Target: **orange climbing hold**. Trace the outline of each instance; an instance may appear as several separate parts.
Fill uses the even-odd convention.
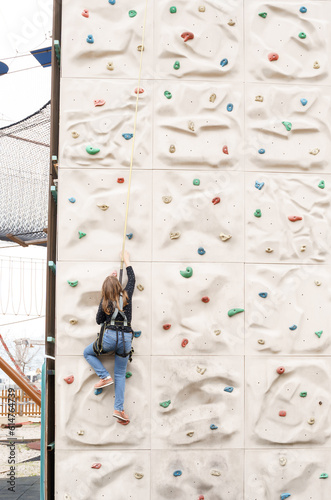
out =
[[[213,197],[212,203],[215,205],[219,203],[220,203],[221,199],[220,201],[220,197],[215,197],[214,199]]]
[[[164,324],[163,327],[164,330],[169,330],[171,328],[171,324]]]
[[[103,106],[104,105],[106,101],[102,99],[98,99],[100,100],[94,100],[94,105],[95,107],[99,106]]]
[[[64,377],[64,381],[68,384],[72,384],[74,380],[74,376],[72,375],[69,376],[65,378]]]
[[[194,34],[191,32],[185,32],[181,34],[181,36],[184,40],[184,42],[186,42],[191,39],[194,39]]]
[[[282,367],[278,367],[276,371],[277,371],[278,374],[283,374],[285,372],[285,368],[281,366]]]
[[[90,467],[96,469],[100,469],[102,465],[101,463],[95,463]]]
[[[86,9],[84,9],[82,13],[82,16],[86,18],[89,18],[89,11]]]
[[[205,296],[201,298],[202,302],[207,303],[210,301],[209,297],[207,296]]]
[[[186,346],[188,343],[189,342],[188,339],[183,339],[182,343],[181,344],[181,345],[183,348],[186,347]]]
[[[280,411],[279,412],[279,416],[284,417],[286,416],[286,411],[282,410]]]
[[[293,222],[302,220],[302,217],[294,215],[295,216],[288,216],[288,219]]]
[[[117,183],[124,183],[124,178],[118,178],[117,181]]]
[[[139,87],[139,95],[140,94],[144,93],[144,89]],[[137,88],[136,87],[134,91],[136,95],[138,92],[138,87]]]
[[[276,53],[270,53],[268,56],[269,61],[277,61],[279,59],[279,55]]]
[[[228,147],[226,146],[224,146],[222,150],[224,154],[229,154],[228,151]]]

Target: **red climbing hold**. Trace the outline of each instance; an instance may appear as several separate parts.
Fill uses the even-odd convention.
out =
[[[184,42],[186,42],[191,39],[194,39],[194,34],[191,32],[185,32],[181,34],[181,36],[184,40]]]
[[[282,410],[280,411],[279,412],[279,416],[284,417],[286,416],[286,411]]]
[[[181,344],[182,347],[186,347],[186,346],[188,343],[189,342],[188,339],[183,339],[182,343]]]
[[[95,463],[90,467],[96,469],[100,469],[102,465],[101,463]]]
[[[204,500],[204,495],[200,495],[198,500]]]
[[[297,221],[302,220],[302,217],[298,216],[294,216],[296,215],[292,216],[288,216],[288,219],[293,222]]]
[[[277,61],[279,59],[279,55],[276,53],[270,53],[268,56],[269,61]]]
[[[224,154],[229,154],[228,151],[228,147],[226,146],[224,146],[222,150]]]
[[[94,105],[95,107],[99,106],[103,106],[105,104],[105,100],[101,99],[97,100],[94,100]]]
[[[139,95],[140,94],[144,93],[144,89],[139,87]],[[134,91],[136,95],[138,92],[138,87],[137,88],[136,87]]]
[[[220,201],[220,197],[215,197],[214,199],[213,197],[212,203],[215,205],[219,203],[220,203],[221,199]]]
[[[117,181],[119,183],[124,183],[124,178],[118,178]]]
[[[69,376],[65,378],[64,377],[64,382],[65,380],[67,384],[72,384],[74,380],[74,376],[72,375]]]
[[[86,18],[89,18],[89,11],[86,9],[84,9],[82,13],[82,16]]]
[[[278,374],[283,374],[285,372],[285,368],[281,366],[282,367],[278,367],[276,371],[277,371]]]
[[[201,298],[202,302],[207,303],[210,301],[209,297],[207,296],[205,296]]]
[[[171,328],[171,324],[164,324],[163,327],[164,330],[169,330]]]

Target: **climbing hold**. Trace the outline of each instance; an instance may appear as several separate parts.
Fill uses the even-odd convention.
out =
[[[229,154],[228,151],[228,147],[226,146],[225,145],[222,149],[223,153],[228,155]]]
[[[300,32],[298,36],[299,36],[300,39],[305,39],[307,35],[303,32]]]
[[[183,37],[184,42],[186,42],[191,39],[194,39],[194,34],[191,32],[185,32],[181,34],[182,39]]]
[[[310,418],[307,422],[309,425],[313,425],[315,423],[315,419],[314,418]]]
[[[173,66],[174,69],[176,70],[180,69],[180,63],[179,61],[175,61],[174,65]]]
[[[171,240],[176,239],[178,239],[181,235],[182,234],[178,231],[176,232],[171,232],[170,234],[170,238]]]
[[[260,209],[256,209],[255,213],[254,211],[254,216],[258,218],[260,218],[262,215],[262,213]]]
[[[129,140],[133,138],[133,134],[129,133],[126,133],[122,134],[122,136],[125,140]]]
[[[267,298],[268,294],[267,292],[262,292],[258,294],[260,295],[259,296],[262,298]]]
[[[75,131],[72,132],[72,137],[75,139],[79,137],[79,134]]]
[[[307,396],[307,392],[300,392],[299,396],[300,394],[300,397],[306,397]]]
[[[273,249],[269,247],[267,247],[265,251],[268,253],[272,253],[273,251]]]
[[[320,65],[318,61],[315,61],[313,65],[314,70],[315,69],[319,69],[320,67]]]
[[[212,93],[209,99],[210,102],[214,103],[216,99],[217,95],[216,97],[216,94],[213,93],[213,95]]]
[[[87,43],[93,44],[94,43],[94,39],[93,35],[89,34],[86,39]]]
[[[215,430],[218,429],[218,426],[214,425],[216,424],[211,424],[210,427],[211,430]]]
[[[292,123],[291,122],[283,121],[282,122],[282,123],[285,127],[287,131],[291,131],[292,127]]]
[[[228,112],[232,112],[233,110],[233,104],[231,103],[230,102],[227,106],[227,110]]]
[[[322,283],[320,281],[316,281],[314,282],[316,286],[321,286]]]
[[[189,341],[187,340],[189,339],[183,339],[182,343],[181,344],[181,345],[184,349],[187,345]]]
[[[221,232],[219,236],[221,240],[225,242],[226,241],[227,241],[232,238],[232,235],[227,235],[223,233],[222,234]]]
[[[192,131],[195,131],[195,126],[193,122],[191,121],[189,121],[188,125],[188,129]]]
[[[285,494],[281,494],[280,498],[281,500],[285,500],[292,495],[288,493],[283,493]]]
[[[214,476],[221,476],[221,472],[217,470],[213,470],[215,469],[211,470],[210,474]]]
[[[80,239],[86,236],[86,233],[82,232],[83,231],[78,231],[79,236],[79,240]]]
[[[193,180],[193,185],[198,186],[200,185],[200,179],[197,179],[197,178]]]
[[[97,207],[102,210],[105,211],[109,208],[109,206],[105,204],[98,204]]]
[[[127,379],[131,377],[132,376],[132,372],[128,371],[128,373],[127,371],[125,376]]]
[[[142,51],[144,51],[144,46],[140,44],[140,45],[137,46],[137,50],[141,52]],[[138,92],[141,93],[143,92]]]
[[[74,375],[71,375],[69,376],[65,378],[64,377],[64,381],[68,384],[72,384],[74,380]]]
[[[142,332],[140,331],[137,331],[133,332],[133,334],[135,338],[139,338],[140,337]]]
[[[236,24],[235,21],[234,22],[231,18],[228,22],[229,27],[230,26],[234,26]]]
[[[131,10],[127,13],[130,15],[128,16],[132,18],[134,17],[138,14],[137,13],[135,10]]]
[[[73,281],[67,280],[67,283],[72,287],[76,287],[78,285],[78,281]]]
[[[255,97],[255,101],[262,102],[263,102],[264,99],[263,96],[259,95]]]
[[[171,8],[170,6],[170,13],[176,13],[177,11],[177,10],[176,6],[172,6]]]
[[[199,500],[204,500],[204,495],[200,495],[198,499]]]
[[[77,200],[73,197],[72,197],[68,199],[70,201],[68,202],[75,203],[76,201]]]
[[[95,463],[90,467],[96,469],[100,469],[102,465],[101,463]]]
[[[205,303],[208,303],[210,300],[211,299],[207,296],[203,296],[205,297],[202,297],[201,301]]]
[[[319,477],[319,478],[324,479],[328,478],[328,474],[326,473],[321,473]]]
[[[162,200],[165,204],[167,204],[171,203],[172,199],[172,197],[170,196],[164,196],[163,195]]]
[[[263,187],[265,183],[263,182],[261,182],[255,181],[255,188],[258,188],[256,189],[261,190]]]
[[[278,374],[283,374],[285,371],[285,367],[281,366],[276,369],[276,370]]]
[[[182,475],[182,471],[181,470],[177,470],[173,472],[173,475],[176,477],[178,477]]]
[[[188,278],[190,278],[191,277],[193,273],[193,269],[190,267],[186,267],[186,270],[184,271],[180,271],[180,273],[183,277]]]
[[[212,203],[215,205],[219,203],[220,203],[221,199],[220,201],[220,197],[215,197],[214,199],[213,197]]]
[[[129,240],[131,240],[133,237],[133,233],[127,233],[126,235]]]
[[[258,150],[259,155],[260,154],[264,154],[265,153],[265,149],[262,148]]]
[[[85,434],[84,430],[79,430],[78,432],[77,430],[77,435],[84,435]]]
[[[186,435],[189,437],[193,437],[194,433],[194,431],[189,431],[189,433],[188,431]]]
[[[171,328],[171,324],[164,324],[163,327],[164,330],[169,330]]]
[[[85,8],[82,12],[82,16],[86,18],[89,18],[89,11],[86,9]]]
[[[269,53],[268,56],[269,61],[277,61],[279,59],[279,55],[276,53]]]
[[[295,325],[290,326],[289,329],[293,331],[297,329],[297,325],[293,324]]]
[[[172,95],[170,91],[166,91],[165,90],[164,95],[167,99],[171,99],[172,97]]]
[[[214,332],[216,336],[220,335],[221,334],[221,330],[215,330]]]
[[[293,215],[295,216],[288,216],[289,221],[292,221],[293,222],[302,220],[302,217],[300,216]]]
[[[141,473],[137,473],[137,471],[134,475],[135,478],[137,479],[141,479],[145,476]]]
[[[202,368],[198,366],[197,367],[197,372],[201,374],[202,375],[206,372],[206,368]]]
[[[108,0],[111,5],[115,5],[116,1],[117,0]]]
[[[69,321],[70,324],[74,325],[78,323],[78,320],[74,318],[71,318]]]
[[[265,343],[264,339],[258,339],[257,343],[258,341],[258,344],[262,345],[266,344]]]
[[[136,87],[134,91],[135,95],[136,94],[138,93],[139,90],[139,94],[143,94],[144,93],[144,89],[140,87]]]
[[[308,153],[312,155],[317,155],[320,151],[320,149],[316,148],[313,149]]]
[[[166,400],[168,401],[160,402],[159,405],[164,408],[168,408],[171,403],[171,400]]]
[[[304,252],[306,249],[306,245],[302,245],[300,249],[301,252]]]
[[[315,333],[318,337],[319,339],[323,333],[323,331],[316,331]]]
[[[103,389],[101,388],[97,389],[95,389],[94,392],[95,395],[100,395],[103,391]]]
[[[169,150],[170,153],[174,153],[176,150],[175,146],[174,145],[170,145]]]
[[[204,255],[206,252],[203,247],[199,247],[198,250],[198,254],[200,255]]]
[[[284,417],[286,416],[286,411],[282,410],[279,411],[279,416]]]
[[[139,291],[143,291],[144,289],[143,285],[139,284],[138,283],[137,288]]]
[[[228,316],[231,317],[239,313],[244,312],[244,309],[238,308],[233,308],[228,311]]]
[[[325,181],[323,180],[321,180],[318,185],[318,186],[320,189],[324,189],[325,187]]]
[[[265,18],[267,17],[267,13],[266,12],[262,12],[258,14],[260,17]]]
[[[97,100],[92,101],[94,102],[94,106],[96,107],[99,106],[103,106],[106,102],[105,100],[101,99]]]
[[[93,155],[98,154],[96,153],[100,152],[100,149],[99,148],[95,148],[92,146],[87,146],[86,148],[86,152],[91,155]]]
[[[205,12],[205,6],[199,6],[198,10],[200,11],[198,12]]]
[[[287,462],[287,461],[286,457],[280,457],[279,460],[279,462],[281,466],[285,466]]]
[[[307,99],[303,98],[301,99],[300,100],[301,104],[304,106],[306,106],[308,102]]]
[[[220,64],[223,68],[224,67],[228,64],[228,59],[225,58],[221,60]]]
[[[117,183],[124,183],[124,178],[118,178],[117,181]]]
[[[113,69],[114,71],[114,67],[112,62],[108,62],[107,65],[107,69],[112,71]]]
[[[229,393],[233,392],[234,388],[231,386],[226,386],[224,389],[225,392],[229,392]]]
[[[299,9],[301,13],[306,13],[307,12],[307,8],[303,6],[301,7],[299,8],[301,9]]]

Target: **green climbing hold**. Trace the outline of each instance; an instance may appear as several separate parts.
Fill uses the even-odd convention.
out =
[[[180,62],[179,61],[175,61],[174,65],[173,66],[174,69],[177,70],[180,68]]]
[[[96,153],[100,152],[100,149],[98,148],[94,148],[91,146],[87,146],[86,148],[86,152],[91,155],[93,155],[98,154]]]
[[[200,185],[200,179],[194,179],[193,181],[193,185],[198,186]]]
[[[327,473],[321,473],[319,477],[319,478],[324,479],[328,478],[329,477]]]
[[[318,185],[318,186],[320,189],[324,189],[325,187],[325,181],[323,180],[321,180]]]
[[[128,16],[132,18],[134,17],[138,14],[137,13],[135,10],[131,10],[127,13],[130,15]]]
[[[292,123],[291,122],[283,121],[282,123],[285,127],[287,131],[291,131],[292,127]]]
[[[255,217],[260,218],[262,215],[262,213],[260,209],[257,209],[254,213],[254,215]]]
[[[307,392],[300,392],[300,397],[306,397],[307,396]]]
[[[67,280],[67,283],[72,287],[76,287],[78,285],[78,281],[76,280],[77,281],[73,281]]]
[[[263,18],[266,18],[267,17],[267,13],[266,12],[263,12],[259,13],[259,16]]]
[[[168,408],[171,403],[171,400],[167,400],[169,401],[166,401],[159,403],[160,406],[164,408]]]
[[[81,231],[77,232],[79,233],[79,239],[84,238],[82,237],[86,236],[86,233],[85,233]]]
[[[165,90],[164,95],[167,99],[171,99],[172,97],[172,96],[171,92],[167,91],[166,92]]]
[[[171,6],[170,9],[170,13],[172,13],[172,14],[177,12],[177,10],[176,6]]]
[[[193,273],[193,269],[191,267],[187,267],[185,271],[180,271],[180,273],[183,277],[188,278],[190,278],[191,277]]]
[[[128,373],[127,371],[125,377],[128,378],[130,378],[132,376],[132,372],[128,371]]]
[[[300,39],[305,39],[306,38],[306,34],[304,32],[300,32],[298,36],[299,36]]]
[[[323,332],[324,331],[316,331],[315,333],[318,337],[319,338],[320,338]]]
[[[231,317],[239,313],[244,312],[244,309],[238,308],[233,308],[228,311],[228,316]]]

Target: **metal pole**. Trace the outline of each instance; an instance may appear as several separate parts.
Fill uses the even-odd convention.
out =
[[[42,368],[41,393],[41,444],[40,457],[41,461],[40,466],[40,500],[45,500],[45,415],[45,411],[46,407],[45,403],[46,397],[46,363],[45,359]]]
[[[0,368],[31,398],[40,408],[41,406],[41,398],[40,394],[31,387],[20,374],[19,374],[5,361],[0,356]]]

